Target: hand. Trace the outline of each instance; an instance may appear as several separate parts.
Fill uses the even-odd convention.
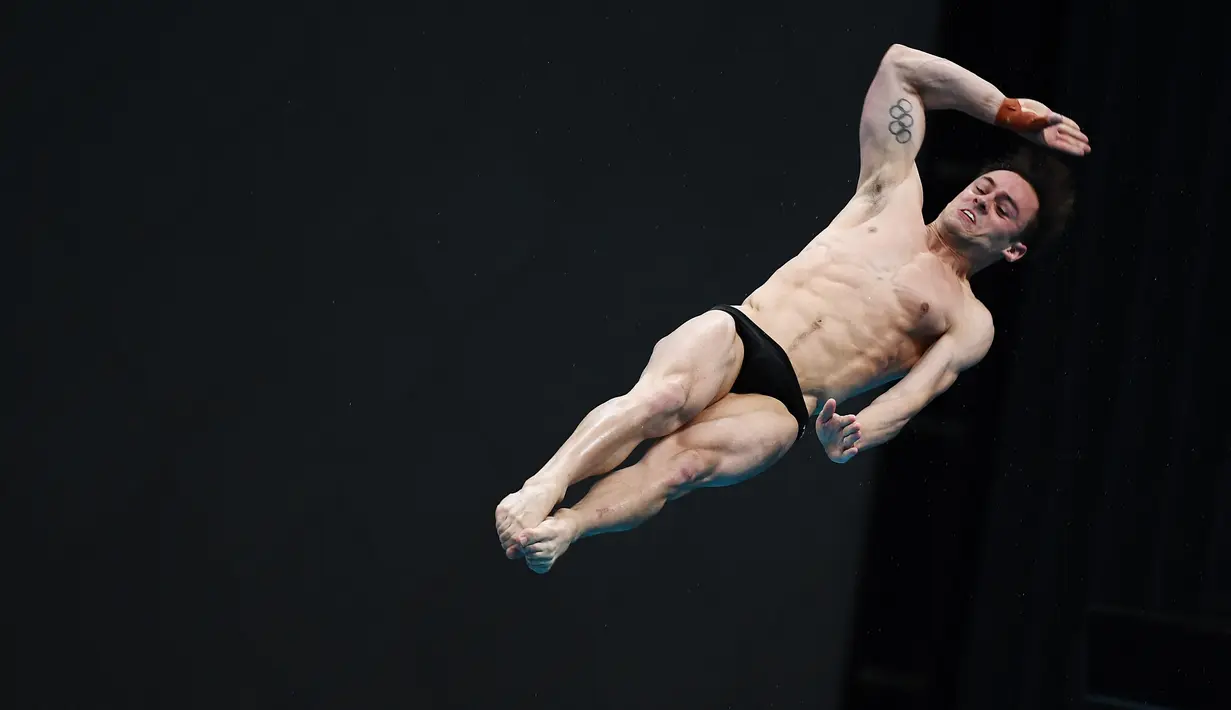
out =
[[[855,415],[835,415],[836,403],[835,399],[829,399],[824,404],[818,416],[816,427],[818,437],[831,461],[838,463],[845,463],[858,453],[857,445],[860,440],[860,426],[855,420]]]
[[[1022,112],[1031,119],[1040,118],[1045,119],[1046,123],[1042,130],[1022,131],[1021,135],[1031,141],[1071,155],[1083,156],[1089,153],[1091,149],[1088,138],[1073,120],[1052,111],[1045,105],[1037,101],[1023,98],[1018,100]]]

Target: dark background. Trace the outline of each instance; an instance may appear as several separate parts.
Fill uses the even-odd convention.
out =
[[[404,4],[250,6],[197,3],[28,4],[5,10],[1,175],[12,260],[18,419],[4,490],[14,707],[1063,708],[1124,707],[1225,708],[1231,587],[1226,385],[1218,342],[1227,322],[1221,267],[1231,109],[1223,84],[1229,66],[1219,22],[1194,0],[1149,5],[892,1],[888,3]],[[1036,98],[1080,121],[1095,150],[1077,165],[1079,208],[1061,251],[979,274],[973,285],[998,318],[992,353],[891,443],[838,468],[808,439],[772,471],[741,486],[690,495],[635,532],[583,541],[543,578],[502,557],[491,522],[494,505],[543,463],[588,409],[632,384],[656,339],[715,302],[737,303],[829,222],[854,188],[860,102],[882,52],[897,41],[953,59],[1014,95]],[[933,114],[921,162],[929,218],[980,164],[1018,140],[959,114]]]

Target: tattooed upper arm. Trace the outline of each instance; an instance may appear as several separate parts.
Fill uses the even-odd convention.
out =
[[[861,163],[859,181],[859,191],[871,190],[878,192],[896,186],[913,174],[913,166],[924,136],[925,124],[924,106],[917,92],[904,80],[897,61],[901,48],[894,44],[883,57],[865,97],[859,132]]]

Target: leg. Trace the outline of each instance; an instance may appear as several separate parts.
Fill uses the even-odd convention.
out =
[[[496,523],[501,545],[510,557],[515,555],[512,539],[524,529],[539,524],[563,498],[568,486],[588,477],[606,473],[625,460],[640,442],[669,435],[729,391],[738,373],[744,351],[731,316],[715,310],[689,320],[657,344],[639,380],[627,394],[604,403],[589,413],[570,437],[540,471],[525,481],[521,489],[503,499],[496,509]]]
[[[547,572],[569,545],[582,537],[632,529],[657,513],[668,502],[697,488],[728,486],[741,482],[769,468],[787,452],[797,437],[797,423],[780,401],[757,394],[729,394],[698,416],[691,424],[653,446],[641,462],[606,476],[572,509],[561,509],[537,526],[523,531],[515,540],[525,551],[527,566],[539,573]]]

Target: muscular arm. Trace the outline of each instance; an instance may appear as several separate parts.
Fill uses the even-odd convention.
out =
[[[993,85],[969,71],[949,61],[918,50],[895,44],[885,54],[865,97],[859,133],[861,157],[859,183],[861,192],[870,188],[878,190],[896,186],[913,174],[915,161],[924,137],[926,110],[947,109],[959,110],[987,123],[994,123],[1005,95]]]
[[[933,344],[905,377],[855,416],[861,430],[858,448],[862,451],[883,444],[895,437],[913,417],[954,383],[960,373],[978,363],[990,348],[994,333],[991,315],[982,305],[972,306],[961,323],[953,327]]]

